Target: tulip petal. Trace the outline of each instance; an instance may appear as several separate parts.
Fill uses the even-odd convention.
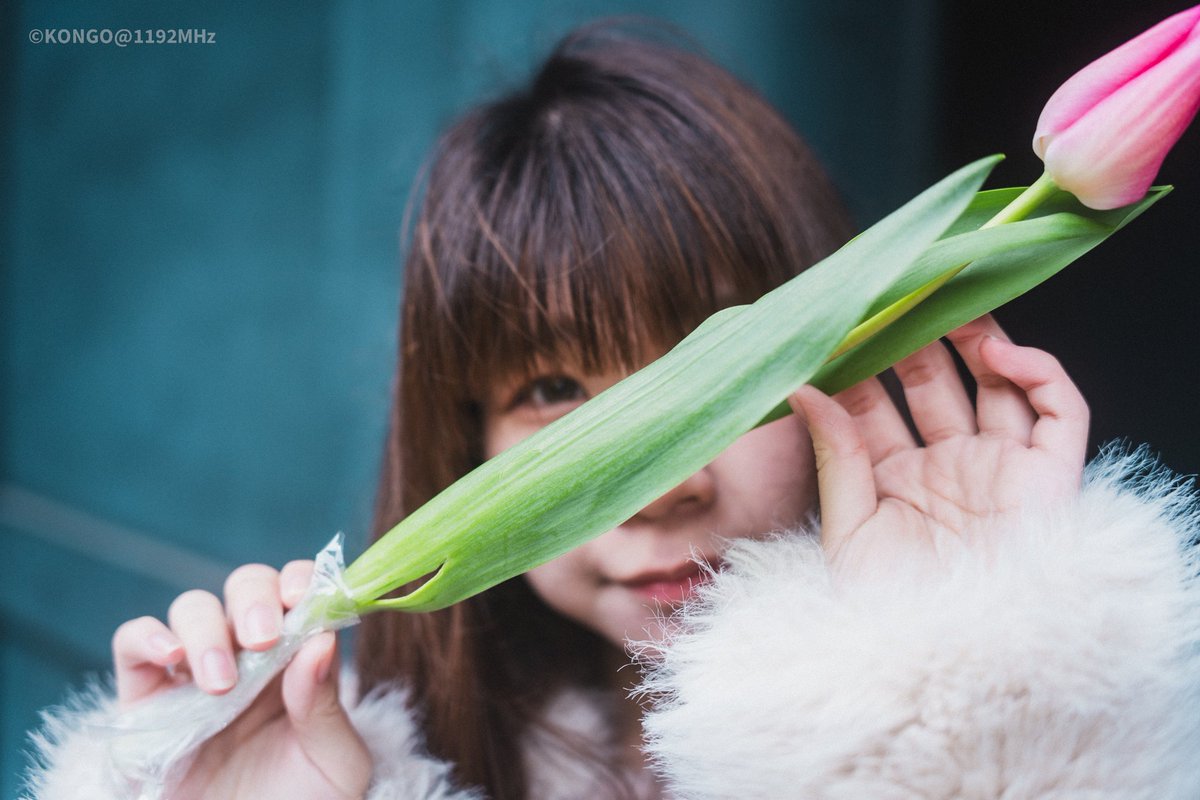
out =
[[[1085,115],[1051,141],[1044,155],[1047,171],[1059,186],[1075,195],[1087,206],[1097,209],[1117,208],[1140,199],[1152,183],[1164,158],[1200,109],[1200,26],[1196,26],[1185,42],[1151,69],[1143,72],[1100,101]]]
[[[1108,96],[1161,61],[1180,45],[1200,24],[1200,4],[1170,17],[1083,68],[1064,83],[1048,100],[1037,123],[1032,149],[1043,159],[1050,142]]]

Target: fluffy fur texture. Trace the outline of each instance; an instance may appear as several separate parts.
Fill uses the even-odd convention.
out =
[[[1032,512],[1002,527],[973,531],[968,543],[938,553],[944,569],[938,574],[906,572],[903,564],[853,585],[832,582],[816,538],[791,534],[767,541],[741,542],[728,554],[729,567],[685,614],[644,688],[661,703],[645,722],[651,753],[674,793],[683,798],[985,798],[1192,799],[1200,796],[1200,585],[1197,579],[1195,501],[1177,478],[1149,467],[1143,454],[1108,454],[1089,468],[1084,492],[1068,506]]]
[[[109,777],[103,731],[115,712],[115,700],[107,689],[93,688],[72,699],[66,706],[44,712],[44,727],[32,737],[35,765],[27,776],[27,797],[36,800],[114,800],[120,796]],[[450,782],[450,767],[425,753],[418,722],[408,710],[405,692],[397,691],[372,693],[349,709],[351,720],[368,745],[375,764],[375,772],[367,800],[481,800],[480,793],[456,789]],[[342,681],[342,697],[355,696],[353,676]]]
[[[114,800],[120,796],[109,777],[103,732],[116,710],[111,688],[95,686],[74,696],[66,705],[43,713],[44,727],[32,736],[35,765],[27,776],[26,797],[41,800]],[[563,692],[550,703],[545,722],[555,737],[536,730],[524,745],[525,757],[531,773],[531,796],[541,800],[572,800],[607,797],[615,781],[622,781],[632,797],[648,792],[647,776],[597,775],[583,767],[577,749],[615,751],[617,744],[611,740],[610,699],[590,691]],[[411,713],[406,692],[398,687],[389,691],[374,691],[349,708],[350,719],[369,747],[376,768],[366,800],[484,800],[480,792],[454,786],[450,766],[426,753],[418,719]],[[357,693],[353,675],[343,675],[341,697],[355,697]]]
[[[940,553],[944,569],[935,576],[896,564],[890,573],[850,584],[832,582],[814,538],[799,533],[739,544],[729,553],[729,565],[684,613],[644,687],[661,705],[645,721],[652,754],[673,795],[682,798],[921,798],[1087,800],[1180,800],[1200,796],[1200,594],[1196,502],[1175,477],[1149,469],[1143,455],[1110,454],[1092,465],[1078,501],[970,535],[968,544]],[[377,763],[370,799],[477,800],[478,795],[450,785],[448,766],[428,757],[402,691],[365,697],[350,713]],[[39,740],[40,767],[31,774],[30,795],[41,800],[111,798],[103,787],[104,753],[94,729],[111,710],[111,699],[94,692],[68,712],[50,715]],[[563,748],[535,736],[526,746],[536,798],[596,797],[604,793]],[[602,701],[572,692],[551,705],[548,721],[586,747],[611,747]]]
[[[370,749],[375,768],[367,800],[413,800],[418,797],[433,800],[482,800],[482,793],[456,788],[451,781],[449,765],[433,758],[425,752],[422,733],[407,704],[407,697],[403,691],[372,692],[350,710],[350,718]],[[341,696],[352,697],[354,693],[347,691]]]
[[[113,796],[108,772],[104,738],[98,734],[113,716],[115,705],[110,688],[97,685],[75,694],[63,706],[42,711],[43,727],[31,735],[33,764],[26,776],[26,797],[50,800],[72,798],[76,800],[106,800]]]

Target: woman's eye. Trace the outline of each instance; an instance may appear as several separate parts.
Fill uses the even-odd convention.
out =
[[[516,404],[527,404],[535,408],[544,408],[566,403],[578,403],[587,399],[583,387],[575,380],[565,376],[557,375],[541,377],[534,380],[518,395]]]

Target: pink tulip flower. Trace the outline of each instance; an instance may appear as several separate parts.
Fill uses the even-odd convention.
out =
[[[1200,5],[1172,16],[1084,68],[1063,84],[1049,99],[1039,119],[1033,145],[1052,181],[1093,209],[1111,209],[1134,202],[1145,196],[1165,157],[1200,108]]]

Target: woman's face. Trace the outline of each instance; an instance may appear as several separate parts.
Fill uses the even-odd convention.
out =
[[[709,464],[618,527],[525,574],[536,593],[551,607],[597,632],[620,647],[628,640],[654,640],[660,637],[659,618],[688,597],[704,576],[697,559],[718,567],[729,540],[763,535],[800,522],[816,500],[816,482],[811,443],[805,427],[792,415],[744,434]],[[486,456],[491,458],[625,377],[626,373],[586,374],[544,363],[533,379],[497,386],[485,404],[484,429]]]

